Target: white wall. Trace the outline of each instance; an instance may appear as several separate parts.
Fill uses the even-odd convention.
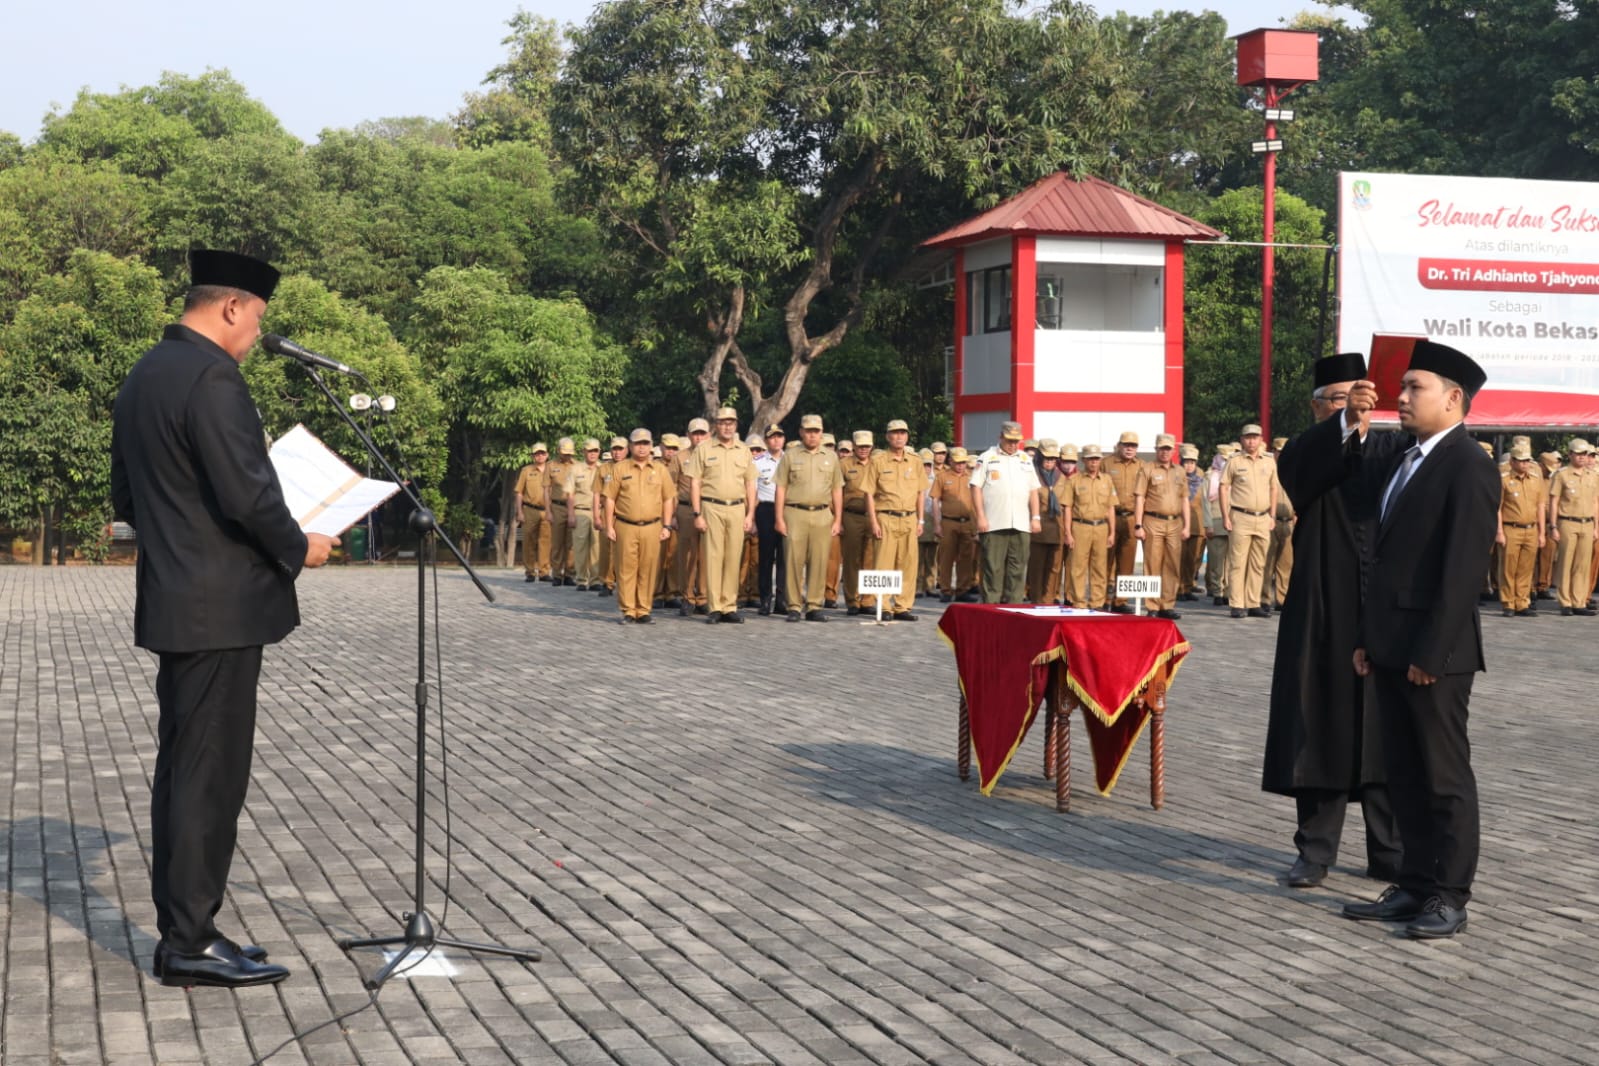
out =
[[[1009,265],[1011,261],[1011,240],[1006,237],[966,246],[963,250],[963,271],[969,273],[993,267]]]
[[[1038,330],[1035,334],[1035,392],[1107,392],[1163,394],[1165,390],[1165,339],[1162,333],[1093,332]]]
[[[1034,420],[1034,437],[1051,437],[1063,444],[1069,442],[1079,445],[1099,444],[1108,457],[1122,432],[1131,430],[1140,434],[1140,453],[1152,456],[1156,436],[1165,431],[1164,414],[1160,412],[1075,412],[1039,411]]]
[[[1164,240],[1126,240],[1054,237],[1039,237],[1035,243],[1037,263],[1120,263],[1164,266]]]
[[[1010,358],[1011,332],[981,333],[965,337],[963,349],[963,382],[962,395],[972,395],[1009,392],[1011,379]]]

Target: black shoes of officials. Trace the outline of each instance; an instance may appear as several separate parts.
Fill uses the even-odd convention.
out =
[[[1313,888],[1323,884],[1327,876],[1328,870],[1326,866],[1306,860],[1302,855],[1295,862],[1287,873],[1286,883],[1289,888]]]
[[[1344,906],[1343,915],[1354,920],[1406,922],[1405,933],[1413,939],[1445,939],[1453,936],[1467,925],[1466,908],[1451,906],[1435,895],[1424,899],[1394,884],[1372,903],[1351,903]]]
[[[173,987],[210,986],[236,988],[277,983],[288,977],[289,972],[285,967],[265,962],[266,951],[251,944],[241,947],[223,938],[209,943],[202,952],[191,954],[180,954],[167,949],[164,942],[158,943],[153,963],[154,974],[163,985]]]

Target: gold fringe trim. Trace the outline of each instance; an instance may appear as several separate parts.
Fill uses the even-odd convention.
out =
[[[1158,671],[1177,658],[1167,678],[1168,688],[1174,679],[1181,664],[1181,658],[1191,650],[1191,645],[1185,641],[1175,645],[1158,655],[1153,665],[1137,684],[1131,688],[1130,693],[1113,711],[1108,712],[1079,685],[1068,668],[1066,676],[1067,684],[1080,701],[1081,705],[1107,726],[1113,725],[1115,720],[1131,701],[1146,689]]]

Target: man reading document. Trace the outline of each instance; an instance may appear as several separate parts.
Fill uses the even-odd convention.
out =
[[[302,532],[289,512],[264,444],[262,425],[238,368],[260,336],[260,321],[279,278],[276,269],[259,260],[225,251],[191,252],[192,283],[181,318],[131,370],[114,404],[111,487],[116,516],[138,530],[135,643],[158,654],[159,745],[152,791],[152,890],[160,938],[153,970],[164,985],[238,987],[282,981],[289,971],[265,961],[265,951],[226,939],[213,923],[222,903],[250,772],[262,646],[283,639],[299,622],[294,582],[302,568],[323,565],[338,538]]]

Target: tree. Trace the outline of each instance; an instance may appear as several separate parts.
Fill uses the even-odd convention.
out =
[[[546,151],[550,148],[549,107],[561,63],[561,31],[553,20],[535,16],[520,8],[507,24],[512,32],[500,42],[510,50],[506,61],[491,70],[482,83],[490,88],[484,93],[467,93],[463,107],[453,118],[459,142],[466,147],[482,147],[506,141],[526,142]]]
[[[81,249],[103,252],[116,257],[141,256],[149,251],[153,237],[150,217],[154,195],[149,181],[123,173],[107,162],[77,163],[45,153],[33,153],[20,164],[0,171],[0,322],[8,318],[13,307],[45,277],[64,272],[73,253]]]
[[[982,206],[1063,165],[1092,172],[1113,161],[1110,147],[1131,101],[1098,22],[1087,8],[1056,2],[1036,17],[1012,16],[1003,0],[769,0],[694,2],[679,0],[615,0],[575,32],[553,108],[556,143],[573,172],[575,196],[598,212],[638,265],[645,297],[667,319],[710,340],[699,378],[705,410],[718,404],[725,365],[752,402],[756,424],[778,420],[793,408],[812,365],[862,322],[870,286],[894,273],[932,222],[914,210],[916,202]],[[788,359],[771,389],[738,344],[745,321],[768,311],[780,314]]]

